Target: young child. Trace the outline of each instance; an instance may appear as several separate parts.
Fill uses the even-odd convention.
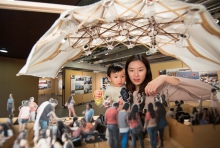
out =
[[[102,105],[105,100],[103,98],[106,98],[107,95],[110,100],[111,98],[111,105],[113,101],[114,102],[118,102],[119,100],[120,92],[123,87],[124,87],[125,81],[125,72],[124,65],[120,63],[113,63],[108,67],[107,72],[108,79],[111,84],[111,85],[107,87],[103,95],[103,92],[100,90],[96,90],[94,93],[94,97],[96,105]],[[100,98],[95,97],[97,96],[101,96],[100,95],[104,97]]]

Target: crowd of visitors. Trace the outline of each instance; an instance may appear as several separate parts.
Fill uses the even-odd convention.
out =
[[[108,86],[103,96],[103,92],[98,90],[94,92],[95,105],[104,106],[106,109],[105,115],[102,114],[94,121],[94,111],[91,104],[86,104],[86,110],[82,112],[84,117],[79,122],[74,109],[74,100],[71,95],[66,103],[69,111],[69,119],[73,121],[67,125],[65,124],[63,119],[56,116],[55,112],[55,108],[58,103],[56,99],[51,99],[42,103],[39,107],[33,103],[33,99],[23,102],[19,112],[18,121],[21,125],[20,130],[21,131],[14,143],[14,147],[28,147],[27,135],[27,131],[24,130],[28,121],[34,121],[34,135],[35,133],[34,143],[36,147],[75,147],[72,143],[75,140],[82,140],[87,142],[96,140],[98,135],[105,134],[111,148],[127,147],[130,139],[131,139],[131,147],[136,148],[136,140],[139,140],[141,148],[144,148],[144,139],[147,132],[150,138],[150,143],[152,148],[160,147],[164,147],[163,137],[164,129],[167,124],[165,116],[177,119],[179,122],[183,123],[186,118],[193,119],[191,124],[198,124],[217,123],[219,119],[216,103],[217,102],[216,93],[213,89],[211,92],[211,108],[215,118],[210,118],[211,114],[207,108],[194,109],[192,115],[183,111],[182,105],[184,101],[176,102],[176,107],[172,108],[166,113],[165,107],[169,106],[168,100],[163,92],[175,94],[182,94],[179,99],[184,98],[184,95],[188,95],[189,99],[193,100],[195,99],[191,91],[187,89],[187,87],[194,88],[194,91],[201,91],[205,94],[210,87],[209,86],[196,81],[187,80],[182,78],[176,78],[168,76],[160,76],[153,80],[149,63],[146,58],[140,55],[132,55],[127,61],[125,67],[121,64],[115,64],[110,65],[107,71],[108,79],[111,83],[111,86]],[[14,101],[11,94],[8,102],[7,109],[10,115],[13,115],[14,105]],[[33,119],[32,112],[36,110],[36,119]],[[9,131],[7,135],[12,136]],[[73,114],[73,119],[71,118],[71,114]],[[105,100],[101,100],[104,98],[108,98]],[[203,102],[200,99],[200,104]]]

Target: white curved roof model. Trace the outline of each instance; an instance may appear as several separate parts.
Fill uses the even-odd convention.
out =
[[[81,56],[91,54],[98,47],[105,47],[110,50],[119,44],[124,44],[129,49],[139,45],[143,45],[149,48],[149,51],[153,53],[158,51],[166,55],[174,57],[181,60],[193,71],[201,71],[220,70],[220,29],[210,14],[202,5],[190,4],[174,0],[161,0],[157,1],[151,0],[104,0],[92,5],[81,7],[75,7],[74,9],[63,12],[58,19],[53,25],[40,39],[33,47],[25,65],[17,75],[31,75],[41,77],[50,77],[54,78],[64,64]]]

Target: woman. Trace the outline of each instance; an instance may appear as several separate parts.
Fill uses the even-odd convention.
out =
[[[160,147],[163,147],[163,137],[164,129],[167,124],[165,116],[166,116],[166,112],[165,108],[162,103],[158,102],[156,102],[155,105],[157,108],[156,112],[157,116],[157,130],[159,131],[160,141],[161,141],[160,143]]]
[[[19,127],[19,131],[23,131],[25,127],[25,126],[27,123],[30,117],[31,109],[29,106],[29,102],[27,101],[25,101],[22,108],[21,108],[18,116],[18,120],[20,121]]]
[[[29,100],[29,105],[31,109],[31,116],[30,114],[31,118],[30,116],[30,121],[34,122],[35,120],[35,112],[38,106],[34,101],[34,97],[31,97]]]
[[[71,112],[73,115],[73,117],[76,116],[74,108],[74,104],[75,102],[72,95],[70,95],[67,103],[68,103],[67,108],[68,106],[69,114],[69,119],[71,119]]]
[[[68,133],[63,133],[62,138],[62,140],[64,144],[63,143],[63,148],[74,148],[73,144],[70,137],[69,137]]]
[[[121,144],[122,148],[127,148],[128,139],[129,133],[128,118],[128,112],[127,112],[129,108],[129,104],[128,103],[124,103],[124,104],[121,111],[119,111],[118,116],[118,123],[119,131],[121,135]]]
[[[131,112],[128,117],[128,121],[130,130],[131,131],[132,139],[132,148],[136,148],[136,138],[138,137],[141,147],[142,148],[144,148],[143,136],[142,131],[144,131],[144,128],[143,127],[140,119],[138,105],[136,104],[135,103],[132,107]]]
[[[90,122],[86,122],[85,118],[82,118],[81,121],[81,125],[80,130],[81,128],[81,133],[84,139],[85,138],[86,140],[93,139],[91,138],[95,137],[90,134],[93,132],[93,126]]]
[[[63,144],[62,140],[62,136],[65,131],[66,133],[68,129],[66,127],[62,121],[58,121],[57,124],[57,136],[56,137],[58,142],[60,142],[60,144]]]
[[[149,63],[145,57],[140,55],[132,55],[127,61],[125,66],[126,78],[126,86],[127,90],[133,92],[134,99],[134,103],[137,103],[137,94],[143,92],[145,92],[147,96],[149,95],[146,100],[145,104],[145,108],[147,108],[146,104],[150,102],[154,103],[153,102],[153,98],[156,93],[162,93],[162,92],[167,90],[168,88],[168,94],[172,94],[172,97],[169,98],[169,101],[175,101],[174,98],[178,98],[180,100],[186,100],[186,98],[189,100],[198,100],[200,95],[204,99],[208,99],[210,95],[210,90],[211,86],[205,83],[198,81],[190,79],[182,78],[177,78],[170,76],[165,75],[161,75],[156,78],[153,81],[150,67]]]
[[[149,103],[148,106],[148,111],[146,115],[145,126],[144,126],[146,130],[147,127],[147,131],[150,137],[150,140],[151,148],[156,148],[157,141],[156,137],[157,131],[156,114],[156,113],[153,108],[153,104],[151,103]]]
[[[39,148],[50,148],[48,144],[47,145],[46,136],[46,132],[43,128],[41,131],[40,129],[39,136],[39,140],[36,146],[34,147]]]
[[[20,132],[18,136],[14,142],[13,147],[14,148],[29,148],[29,145],[27,139],[28,135],[28,131],[27,130],[23,130],[25,131]]]

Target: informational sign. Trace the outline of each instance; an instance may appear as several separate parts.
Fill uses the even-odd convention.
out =
[[[39,80],[39,82],[38,89],[41,90],[47,89],[51,89],[51,81],[47,80]]]
[[[84,94],[91,93],[92,91],[92,77],[90,76],[83,76],[71,75],[71,79],[70,77],[71,83],[71,94]]]

